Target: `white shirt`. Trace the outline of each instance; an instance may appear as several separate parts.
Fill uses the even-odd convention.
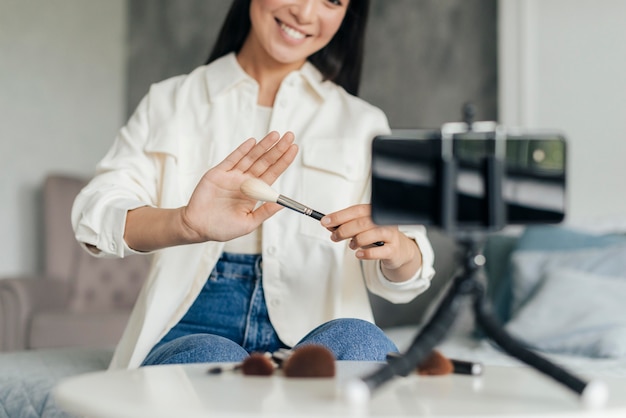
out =
[[[175,208],[185,205],[201,176],[252,135],[259,86],[239,65],[233,53],[206,66],[200,67],[188,75],[175,77],[153,85],[98,166],[95,176],[76,198],[72,213],[72,222],[78,242],[97,246],[100,256],[122,257],[133,252],[123,239],[127,211],[147,204],[164,208]],[[428,288],[432,277],[434,256],[423,227],[405,228],[404,232],[419,244],[424,264],[415,278],[403,283],[393,283],[383,277],[378,261],[360,262],[345,242],[335,243],[330,240],[330,233],[315,219],[284,209],[263,223],[262,246],[264,290],[271,322],[281,340],[290,347],[318,325],[336,318],[351,317],[374,321],[365,288],[393,302],[407,302]],[[388,122],[383,112],[322,78],[318,70],[308,61],[300,70],[290,73],[283,81],[277,93],[269,127],[281,133],[293,131],[300,150],[297,159],[273,185],[276,190],[321,212],[328,213],[369,200],[369,172],[371,141],[376,135],[389,133]],[[194,301],[223,250],[224,243],[208,242],[162,249],[153,253],[152,266],[112,360],[110,368],[137,368],[155,343],[177,323]]]

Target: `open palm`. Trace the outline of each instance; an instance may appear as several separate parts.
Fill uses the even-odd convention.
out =
[[[277,204],[269,203],[256,207],[257,202],[241,193],[240,187],[244,180],[250,177],[258,178],[269,184],[273,183],[293,161],[298,151],[297,145],[293,144],[294,136],[290,131],[281,137],[277,132],[271,132],[257,143],[254,139],[247,140],[236,149],[220,163],[206,172],[197,185],[184,212],[185,223],[205,240],[226,241],[244,235],[254,230],[264,221],[283,208]]]

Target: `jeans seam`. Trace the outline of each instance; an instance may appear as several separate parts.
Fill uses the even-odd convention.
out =
[[[243,345],[244,349],[248,344],[248,339],[250,335],[251,331],[252,316],[255,306],[257,296],[259,289],[260,277],[256,277],[255,280],[254,288],[251,295],[247,313],[246,318],[246,324],[244,332],[243,341]]]

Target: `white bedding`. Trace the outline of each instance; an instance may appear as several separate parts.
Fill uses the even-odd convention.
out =
[[[47,349],[0,353],[0,418],[68,418],[72,416],[59,409],[50,392],[56,383],[63,378],[79,374],[106,369],[113,353],[112,349],[66,348],[68,349]]]

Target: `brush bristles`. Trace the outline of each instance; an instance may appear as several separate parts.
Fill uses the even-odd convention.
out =
[[[452,361],[436,350],[433,350],[429,356],[417,367],[417,373],[420,375],[444,375],[452,373],[454,371],[454,367]]]
[[[241,192],[247,196],[251,198],[259,201],[272,202],[276,202],[280,194],[271,188],[271,187],[261,180],[257,178],[250,178],[245,180],[240,187]]]
[[[255,376],[269,376],[273,374],[274,366],[271,360],[262,353],[253,353],[243,361],[241,368],[244,375]]]
[[[308,344],[295,349],[292,354],[288,357],[283,366],[283,370],[286,377],[334,377],[335,373],[335,358],[332,352],[323,346],[315,344]]]

